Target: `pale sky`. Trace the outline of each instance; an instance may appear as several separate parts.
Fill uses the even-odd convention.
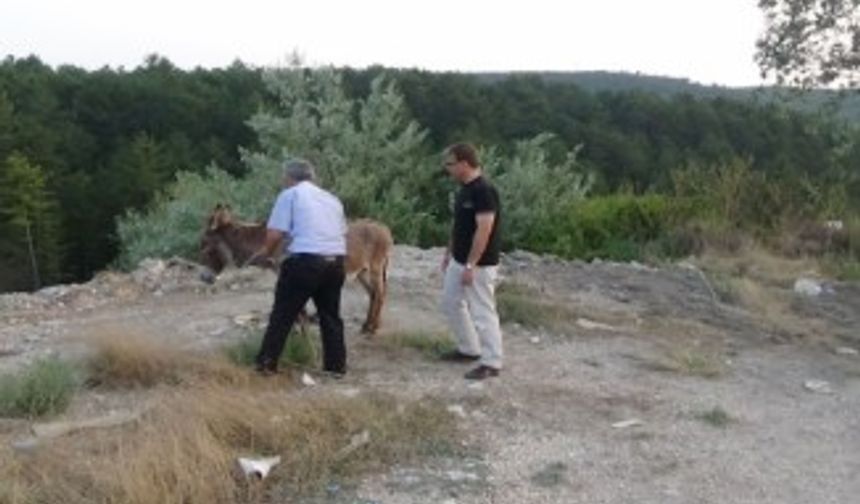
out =
[[[393,0],[226,0],[1,0],[0,5],[0,57],[36,55],[49,65],[71,64],[93,70],[103,66],[134,68],[149,54],[158,53],[182,68],[226,66],[236,59],[257,66],[279,65],[295,50],[310,63],[364,67],[372,64],[433,70],[482,71],[527,70],[597,70],[622,71],[687,78],[702,83],[736,86],[762,84],[753,60],[755,41],[764,24],[755,0],[547,0],[508,1],[470,0],[397,1]]]

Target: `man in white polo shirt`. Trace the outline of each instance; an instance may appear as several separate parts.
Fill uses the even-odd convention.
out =
[[[310,298],[314,301],[319,319],[322,341],[324,370],[341,377],[346,371],[346,354],[340,310],[341,292],[345,280],[344,263],[347,226],[342,204],[337,197],[314,184],[314,168],[309,162],[302,160],[290,160],[284,166],[284,189],[278,196],[267,224],[266,242],[254,257],[270,257],[285,237],[290,237],[287,249],[288,257],[282,265],[276,287],[274,301],[267,328],[256,361],[257,370],[263,374],[275,373],[288,335],[301,310]]]

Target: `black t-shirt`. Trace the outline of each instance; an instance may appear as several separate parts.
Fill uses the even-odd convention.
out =
[[[454,224],[452,236],[452,257],[459,263],[463,264],[467,262],[474,235],[477,229],[476,218],[477,214],[490,212],[495,214],[493,226],[485,251],[477,263],[480,266],[490,266],[499,264],[499,236],[498,229],[500,221],[500,200],[497,190],[485,178],[481,176],[462,186],[455,199],[454,218]]]

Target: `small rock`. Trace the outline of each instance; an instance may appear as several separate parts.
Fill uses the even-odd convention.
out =
[[[794,292],[801,295],[812,297],[819,296],[823,290],[821,284],[814,280],[807,278],[799,278],[794,285]]]
[[[447,411],[461,418],[466,418],[466,413],[462,405],[450,405],[447,407]]]
[[[370,435],[369,431],[365,430],[360,433],[352,436],[348,445],[340,449],[336,455],[336,459],[341,459],[347,456],[356,450],[369,443],[370,441]]]
[[[14,356],[19,354],[23,352],[20,348],[14,347],[0,347],[0,357]]]
[[[576,320],[576,324],[585,329],[590,330],[602,330],[615,331],[616,328],[607,324],[602,323],[593,321],[583,318],[579,318]]]
[[[840,231],[844,229],[844,224],[842,220],[827,220],[829,221],[825,221],[825,227],[836,231]]]
[[[349,388],[338,389],[337,392],[339,394],[349,398],[354,398],[358,396],[361,392],[358,388],[351,387]]]
[[[306,373],[303,373],[301,379],[302,383],[306,386],[310,387],[316,385],[316,383],[311,376]]]
[[[821,380],[809,380],[804,382],[804,388],[812,392],[820,393],[825,394],[829,394],[833,393],[831,386],[827,381]]]
[[[238,462],[245,475],[250,477],[253,476],[262,479],[266,477],[273,467],[281,462],[281,456],[276,456],[274,457],[250,459],[252,458],[239,458]]]
[[[454,482],[471,481],[478,481],[479,479],[477,474],[457,470],[447,471],[446,475],[450,481]]]
[[[255,313],[245,314],[237,315],[233,318],[233,322],[238,325],[244,327],[252,325],[258,323],[260,319],[259,315]]]
[[[38,438],[34,437],[25,438],[11,442],[11,447],[16,451],[24,453],[31,453],[35,451],[39,446],[39,442]]]
[[[540,343],[540,337],[536,336],[534,336],[530,338],[530,342],[534,344],[536,344]]]
[[[612,427],[618,429],[630,428],[631,427],[640,426],[644,424],[640,419],[634,419],[630,419],[622,421],[617,422],[612,424]]]
[[[467,383],[467,388],[474,390],[483,390],[485,385],[481,382],[473,382],[468,384]]]
[[[858,355],[858,350],[855,349],[850,347],[840,347],[835,350],[836,355],[854,356]]]
[[[76,431],[91,429],[101,429],[115,427],[127,424],[135,421],[140,417],[141,411],[110,411],[107,415],[83,420],[59,421],[43,423],[36,423],[31,428],[36,437],[40,439],[51,439],[60,437]]]

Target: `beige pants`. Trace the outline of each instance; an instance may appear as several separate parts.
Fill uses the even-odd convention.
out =
[[[498,270],[497,266],[476,267],[474,271],[474,282],[468,286],[462,284],[461,278],[464,266],[451,259],[445,273],[443,287],[442,309],[448,320],[449,327],[456,337],[459,351],[465,354],[481,356],[480,363],[497,369],[502,368],[502,337],[494,293]]]

